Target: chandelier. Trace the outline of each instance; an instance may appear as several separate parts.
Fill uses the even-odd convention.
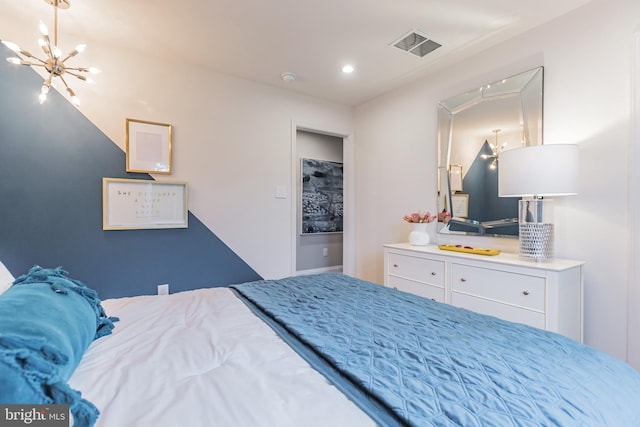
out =
[[[82,67],[69,67],[66,63],[66,61],[84,51],[87,45],[83,44],[78,45],[68,55],[64,56],[58,46],[58,9],[68,9],[70,6],[70,0],[43,0],[54,8],[54,21],[53,44],[51,42],[48,29],[44,23],[40,21],[39,28],[42,35],[38,42],[45,55],[45,59],[41,59],[28,51],[21,49],[17,44],[7,41],[1,42],[18,55],[17,57],[13,57],[7,58],[7,61],[13,64],[31,66],[37,66],[44,67],[49,74],[42,85],[39,97],[40,104],[45,102],[51,86],[56,80],[60,80],[65,88],[74,105],[79,106],[79,100],[75,93],[68,84],[65,79],[65,75],[70,75],[88,83],[93,83],[93,80],[83,74],[87,73],[97,74],[101,71],[92,67],[88,68]]]
[[[495,145],[487,141],[492,151],[492,154],[482,154],[481,157],[483,159],[493,159],[489,166],[489,170],[495,170],[497,166],[497,162],[499,158],[501,152],[503,151],[507,144],[506,142],[499,146],[498,143],[498,134],[502,129],[495,129],[491,131],[495,134]]]

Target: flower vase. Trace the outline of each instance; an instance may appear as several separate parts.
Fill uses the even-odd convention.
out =
[[[427,231],[427,227],[428,223],[412,223],[413,229],[409,235],[409,244],[416,246],[427,246],[430,242],[430,236]]]

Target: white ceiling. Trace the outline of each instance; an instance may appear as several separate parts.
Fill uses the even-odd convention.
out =
[[[181,0],[71,0],[71,8],[59,11],[59,34],[77,37],[78,41],[91,40],[91,50],[100,50],[100,43],[158,57],[169,62],[180,61],[267,84],[284,87],[297,92],[349,105],[356,105],[543,23],[582,5],[591,0]],[[3,34],[4,22],[36,29],[40,18],[52,29],[53,9],[44,0],[0,0],[0,38],[23,44],[14,34]],[[396,49],[390,45],[411,30],[418,30],[444,46],[423,58]],[[345,76],[340,68],[347,63],[353,64],[357,71]],[[280,76],[285,72],[297,74],[295,82],[285,83]]]

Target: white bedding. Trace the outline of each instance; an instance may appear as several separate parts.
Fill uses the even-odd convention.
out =
[[[1,294],[9,288],[11,284],[15,279],[13,276],[4,265],[1,261],[0,264],[0,294]]]
[[[211,288],[160,296],[143,296],[102,301],[108,315],[120,317],[112,334],[93,342],[68,384],[82,392],[83,397],[95,404],[101,413],[96,426],[109,427],[133,426],[140,427],[212,426],[251,427],[375,426],[374,422],[322,376],[312,368],[226,288]]]

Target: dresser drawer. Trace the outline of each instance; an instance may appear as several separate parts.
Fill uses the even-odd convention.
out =
[[[545,278],[539,277],[464,265],[454,263],[451,267],[452,275],[451,280],[452,292],[457,292],[475,296],[490,300],[513,305],[545,313]]]
[[[461,293],[453,292],[451,296],[451,305],[463,308],[479,313],[493,316],[505,320],[524,324],[542,329],[546,329],[546,318],[545,314],[540,312],[481,298]]]
[[[388,286],[401,291],[410,293],[434,300],[438,302],[445,302],[445,292],[443,287],[434,286],[429,284],[414,281],[394,276],[389,276],[388,281]]]
[[[438,286],[444,288],[444,261],[438,261],[424,258],[416,257],[394,253],[389,253],[388,258],[388,274]]]

